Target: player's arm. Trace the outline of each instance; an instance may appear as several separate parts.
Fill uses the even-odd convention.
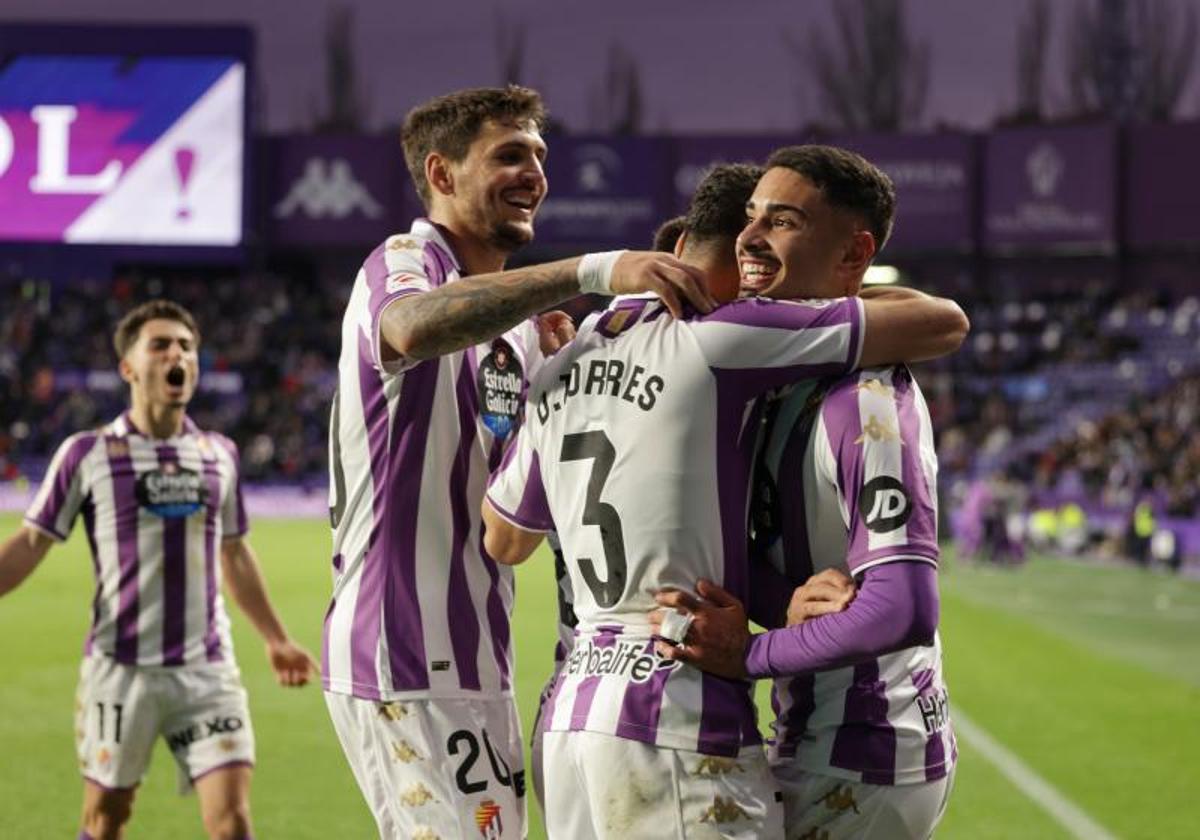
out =
[[[401,296],[383,311],[379,327],[384,363],[402,358],[412,363],[440,356],[495,338],[522,321],[557,304],[594,288],[587,279],[595,271],[608,275],[598,283],[616,294],[651,292],[659,295],[676,317],[682,316],[684,300],[702,312],[711,311],[716,305],[699,270],[663,253],[629,251],[595,270],[587,263],[581,277],[580,264],[585,258],[573,258],[535,266],[465,277],[421,294]]]
[[[482,509],[483,523],[485,527],[484,544],[486,552],[499,563],[506,565],[516,565],[525,561],[534,552],[545,536],[543,532],[526,530],[509,521],[494,508],[490,500],[485,498]]]
[[[49,536],[27,525],[22,527],[0,547],[0,597],[6,594],[21,584],[36,568],[44,558],[55,541]]]
[[[230,593],[265,642],[269,660],[281,685],[298,686],[306,684],[312,676],[319,672],[319,667],[307,650],[291,640],[268,598],[264,579],[252,548],[243,536],[225,538],[221,544],[222,572]]]
[[[883,290],[866,289],[861,295],[864,309],[865,325],[860,367],[920,361],[941,357],[957,350],[965,339],[970,327],[969,320],[958,304],[949,299],[931,296],[912,289],[891,288]]]
[[[761,678],[785,676],[858,664],[889,652],[932,641],[938,619],[936,568],[926,563],[899,561],[866,569],[852,601],[843,609],[832,601],[820,601],[820,609],[841,609],[793,624],[813,603],[801,597],[799,588],[789,610],[789,626],[752,636],[748,630],[746,610],[738,599],[710,581],[701,581],[697,590],[703,601],[682,592],[662,592],[655,598],[663,608],[686,610],[693,619],[683,644],[656,643],[662,657],[682,661],[725,678]],[[651,622],[655,633],[662,616],[654,615]]]

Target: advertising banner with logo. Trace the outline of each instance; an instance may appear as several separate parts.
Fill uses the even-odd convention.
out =
[[[1014,129],[995,132],[985,139],[985,195],[983,233],[985,248],[994,252],[1045,248],[1097,252],[1112,250],[1116,240],[1117,130],[1111,126],[1079,126],[1069,127]]]
[[[884,253],[936,251],[968,251],[974,246],[974,212],[977,189],[976,166],[977,140],[965,134],[942,133],[925,135],[857,135],[836,137],[830,142],[861,154],[889,175],[897,191],[897,211],[893,232]]]
[[[237,246],[242,242],[246,76],[246,63],[239,58],[208,55],[73,54],[20,53],[27,45],[15,42],[0,68],[0,212],[0,240],[121,245]],[[92,46],[101,43],[102,29]]]
[[[666,139],[625,137],[553,137],[548,140],[550,148],[546,169],[550,190],[537,216],[536,233],[538,246],[576,246],[594,248],[648,248],[657,225],[672,214],[671,203],[672,143]]]
[[[1196,156],[1200,146],[1200,123],[1189,123],[1133,126],[1129,129],[1125,172],[1126,182],[1125,238],[1128,244],[1137,247],[1183,244],[1200,245],[1200,170],[1196,165]]]
[[[771,152],[782,146],[798,144],[805,141],[798,135],[782,135],[701,137],[684,136],[675,139],[676,159],[673,178],[673,196],[672,215],[677,215],[685,212],[695,190],[708,168],[719,162],[749,162],[762,164]]]
[[[364,246],[376,244],[391,234],[407,229],[413,217],[422,212],[406,175],[399,140],[394,136],[346,136],[290,135],[264,140],[262,162],[265,173],[265,232],[269,243],[284,246]]]

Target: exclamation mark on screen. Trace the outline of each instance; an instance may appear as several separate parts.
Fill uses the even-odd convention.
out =
[[[175,151],[174,159],[179,185],[181,202],[176,214],[178,219],[189,219],[192,211],[188,205],[187,196],[188,183],[192,173],[196,155],[194,150],[189,147],[180,147]]]

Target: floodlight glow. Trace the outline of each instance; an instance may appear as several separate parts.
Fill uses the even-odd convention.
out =
[[[901,276],[900,272],[895,266],[881,265],[873,265],[868,268],[863,281],[864,285],[887,285],[899,283]]]

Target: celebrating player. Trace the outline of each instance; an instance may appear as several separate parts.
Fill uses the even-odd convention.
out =
[[[101,429],[75,434],[61,445],[20,531],[0,547],[0,595],[16,587],[36,568],[53,543],[65,540],[78,514],[83,513],[96,577],[92,624],[86,640],[75,707],[78,758],[84,779],[81,838],[119,838],[131,816],[135,791],[147,769],[155,739],[163,735],[179,767],[182,790],[195,787],[208,836],[225,840],[251,837],[249,798],[254,742],[245,694],[233,656],[230,627],[220,590],[222,579],[265,641],[272,668],[283,686],[305,685],[316,666],[306,651],[291,641],[270,603],[255,556],[248,543],[236,445],[222,435],[199,429],[184,413],[197,383],[199,331],[188,310],[161,299],[135,308],[119,323],[114,338],[120,373],[130,387],[132,409]]]
[[[783,790],[788,838],[925,838],[931,835],[948,801],[956,755],[938,640],[936,460],[928,411],[917,384],[905,366],[868,369],[820,383],[802,383],[766,405],[751,518],[752,552],[795,585],[829,569],[856,576],[860,586],[851,601],[833,577],[810,584],[817,600],[806,603],[810,613],[834,612],[804,621],[805,591],[798,591],[787,616],[789,627],[750,638],[741,604],[727,592],[705,581],[697,589],[707,602],[679,592],[663,594],[659,603],[686,610],[693,619],[683,645],[663,649],[662,654],[731,678],[777,677],[773,696],[778,713],[769,760]],[[759,288],[764,271],[805,271],[812,257],[801,229],[777,222],[779,217],[810,218],[834,211],[882,248],[891,227],[891,212],[873,200],[887,176],[843,150],[811,146],[777,150],[748,207],[751,221],[739,239],[739,254],[749,286]],[[814,282],[805,289],[812,297],[832,297],[849,291],[842,285]],[[754,616],[762,623],[783,624],[783,606],[775,616]],[[751,585],[786,591],[775,583]]]
[[[524,763],[511,687],[513,675],[509,617],[513,595],[511,571],[497,566],[482,548],[479,515],[486,479],[519,419],[523,389],[540,347],[529,316],[584,291],[654,291],[677,313],[685,300],[706,311],[714,306],[698,272],[666,254],[615,251],[504,272],[507,256],[532,239],[535,215],[546,193],[542,102],[531,89],[470,89],[432,100],[410,112],[402,129],[406,161],[429,216],[377,247],[358,274],[343,323],[338,389],[332,412],[330,444],[334,590],[325,625],[323,659],[327,703],[343,749],[383,836],[524,836]],[[542,350],[554,350],[571,332],[561,320],[541,320]]]
[[[904,357],[918,327],[937,334],[916,343],[932,355],[948,352],[963,338],[962,314],[953,303],[929,298],[911,305],[851,298],[814,304],[786,300],[746,299],[680,322],[665,318],[660,303],[633,296],[586,320],[577,337],[535,376],[529,388],[526,425],[488,491],[484,514],[487,550],[503,563],[521,562],[534,550],[544,531],[556,525],[569,570],[579,624],[575,643],[543,715],[547,829],[550,837],[607,837],[617,825],[627,836],[691,836],[707,822],[731,837],[782,837],[782,818],[758,736],[749,684],[708,675],[657,656],[646,613],[659,589],[688,587],[706,575],[745,597],[748,585],[744,522],[754,427],[746,423],[749,403],[780,384]],[[679,246],[682,258],[715,274],[732,260],[734,238],[745,222],[741,199],[718,231],[686,230]],[[828,260],[832,274],[871,258],[857,239]],[[786,299],[801,291],[800,277],[790,275],[771,291]],[[720,200],[701,186],[693,205]]]

